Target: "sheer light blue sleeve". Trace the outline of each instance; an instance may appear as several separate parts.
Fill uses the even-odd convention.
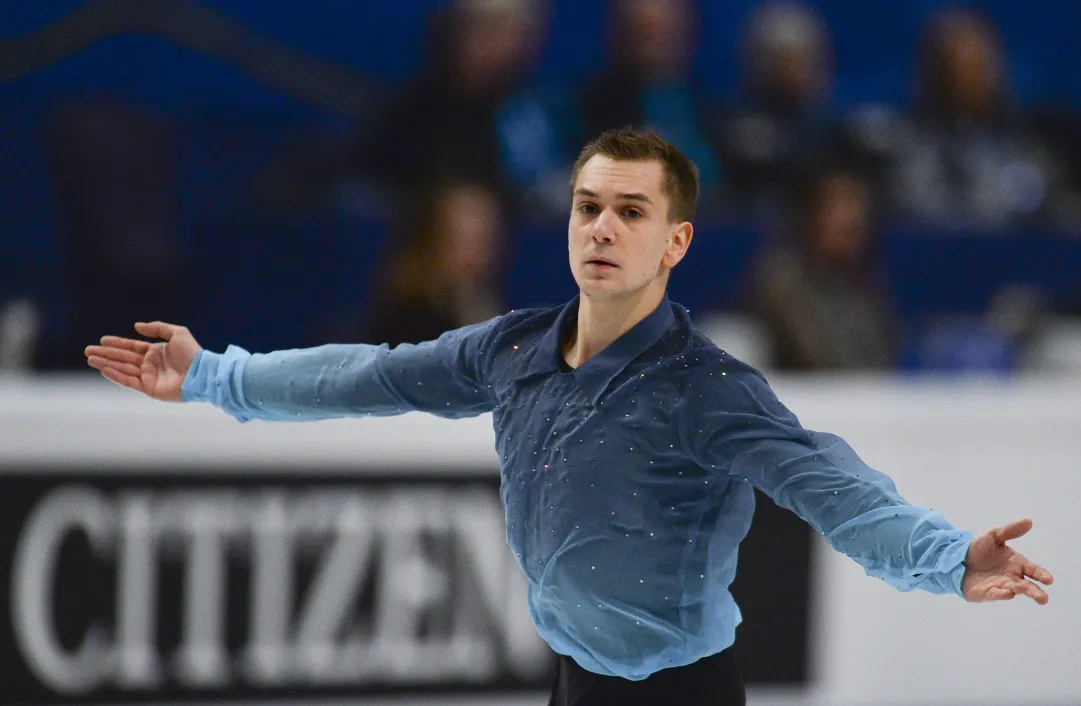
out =
[[[392,348],[385,345],[326,345],[314,348],[253,354],[233,345],[221,354],[203,350],[196,358],[187,374],[181,391],[184,402],[209,402],[242,422],[256,419],[268,421],[306,421],[353,416],[388,416],[417,410],[449,418],[475,416],[492,410],[495,402],[487,380],[489,343],[499,323],[499,318],[446,333],[437,339],[417,345],[405,344]]]
[[[702,415],[706,421],[686,428],[701,429],[703,433],[687,440],[700,465],[749,481],[781,506],[793,511],[824,536],[832,547],[858,562],[869,575],[880,578],[902,591],[921,589],[935,594],[954,593],[962,596],[961,585],[971,534],[953,527],[941,514],[906,502],[888,476],[868,466],[845,441],[838,436],[804,429],[756,372],[743,370],[727,372],[705,397],[713,397]]]

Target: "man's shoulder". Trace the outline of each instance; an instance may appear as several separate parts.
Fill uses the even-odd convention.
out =
[[[497,357],[504,353],[518,353],[531,348],[553,327],[565,305],[551,307],[535,307],[511,310],[489,321],[486,346],[492,356]]]
[[[764,381],[763,375],[753,367],[718,346],[694,324],[687,310],[680,304],[673,302],[674,323],[642,359],[650,366],[656,366],[667,379],[695,385],[722,384],[748,376]]]
[[[496,335],[512,337],[516,334],[522,334],[533,331],[545,332],[552,327],[565,305],[561,305],[549,307],[535,307],[519,309],[513,309],[497,318],[496,327]]]
[[[445,332],[439,339],[444,345],[461,349],[487,358],[517,343],[519,347],[531,334],[538,339],[550,328],[558,316],[561,308],[530,308],[528,309],[515,309],[489,319]]]
[[[676,385],[681,389],[694,392],[687,396],[687,404],[679,406],[680,412],[696,418],[705,411],[732,413],[770,418],[785,424],[798,425],[798,420],[780,401],[765,374],[752,365],[720,348],[701,332],[691,331],[687,352],[684,356],[684,366],[676,366]]]
[[[689,329],[688,349],[694,362],[694,367],[687,370],[696,376],[702,376],[718,384],[722,384],[752,378],[761,383],[766,383],[765,375],[759,370],[716,345],[709,337],[692,325]]]

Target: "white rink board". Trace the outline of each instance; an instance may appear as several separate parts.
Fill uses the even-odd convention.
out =
[[[752,693],[751,703],[855,705],[1081,704],[1081,551],[1075,538],[1081,517],[1081,380],[1060,379],[966,382],[814,378],[776,379],[773,386],[806,426],[841,434],[873,466],[893,476],[906,499],[941,510],[953,523],[977,532],[1025,516],[1035,520],[1034,532],[1014,546],[1056,573],[1050,606],[1040,607],[1022,599],[993,605],[967,605],[960,598],[901,593],[865,576],[857,565],[820,544],[817,548],[812,617],[813,688],[802,694]],[[240,425],[209,407],[157,404],[89,377],[66,379],[0,379],[0,464],[42,465],[75,459],[98,468],[132,463],[174,465],[178,459],[254,461],[281,470],[299,460],[348,473],[369,459],[437,469],[496,468],[489,417],[453,422],[422,416],[291,425],[255,423]],[[420,699],[423,703],[543,704],[526,695],[517,701],[497,698]],[[377,702],[407,706],[417,700],[387,698]]]
[[[1035,381],[1026,385],[994,383],[978,387],[958,386],[933,390],[915,388],[888,395],[855,385],[835,386],[829,395],[812,385],[783,386],[786,402],[803,411],[804,425],[838,430],[870,464],[891,475],[908,501],[937,509],[955,524],[979,534],[992,526],[1027,517],[1035,520],[1032,533],[1011,545],[1056,574],[1049,605],[1042,608],[1027,599],[973,606],[953,597],[901,593],[865,575],[859,567],[820,541],[816,547],[812,633],[818,701],[833,706],[1014,703],[1026,704],[1081,704],[1081,552],[1075,539],[1081,517],[1081,386],[1077,381]]]

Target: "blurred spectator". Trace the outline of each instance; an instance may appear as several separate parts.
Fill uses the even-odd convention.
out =
[[[1034,129],[1047,143],[1058,158],[1057,164],[1061,170],[1059,183],[1053,185],[1048,215],[1052,226],[1076,235],[1081,233],[1081,114],[1062,105],[1043,105],[1034,111],[1033,119]]]
[[[367,136],[359,154],[362,169],[402,197],[444,179],[459,178],[482,183],[506,196],[525,196],[528,204],[540,197],[544,205],[566,209],[565,168],[573,161],[569,155],[566,131],[556,97],[531,82],[545,34],[546,20],[539,2],[532,0],[459,0],[435,16],[427,60],[402,94],[392,102]]]
[[[1081,283],[1073,291],[1068,293],[1053,305],[1055,312],[1063,315],[1081,318]],[[1081,273],[1078,273],[1078,278],[1081,279]]]
[[[56,112],[46,134],[52,174],[65,281],[63,285],[72,291],[66,327],[55,340],[43,339],[35,364],[39,369],[85,369],[82,348],[106,332],[129,333],[134,321],[159,319],[182,321],[189,318],[182,305],[189,299],[183,285],[189,277],[178,219],[176,157],[168,124],[157,117],[113,98],[97,97],[70,101]]]
[[[755,6],[744,34],[743,59],[743,96],[722,121],[721,142],[725,168],[729,181],[731,202],[736,208],[771,214],[784,200],[789,181],[802,162],[818,158],[829,133],[830,121],[829,110],[834,78],[831,39],[824,23],[811,7],[800,2],[768,1]]]
[[[709,198],[720,187],[722,176],[714,145],[708,132],[708,110],[692,83],[690,75],[691,63],[698,43],[699,21],[695,6],[688,0],[611,0],[608,7],[609,66],[585,84],[581,94],[582,123],[587,136],[591,138],[606,130],[625,126],[650,127],[682,149],[699,166],[704,208],[709,208]]]
[[[1048,210],[1058,177],[1055,163],[1022,114],[1010,104],[1006,60],[997,31],[988,19],[972,10],[953,9],[935,17],[926,28],[919,59],[917,99],[907,119],[896,121],[883,145],[895,158],[890,184],[893,204],[904,214],[930,225],[952,229],[1001,230],[1035,220]]]
[[[940,313],[925,321],[913,335],[914,346],[908,352],[907,367],[956,374],[974,373],[979,374],[1013,372],[1026,363],[1034,344],[1039,344],[1046,325],[1047,304],[1044,293],[1037,287],[1021,284],[1003,286],[991,299],[979,315]]]
[[[0,373],[11,371],[24,372],[32,368],[41,324],[41,314],[39,306],[28,297],[0,303]]]
[[[396,245],[388,260],[374,294],[363,340],[374,343],[415,343],[436,338],[445,331],[486,320],[504,312],[503,280],[506,244],[503,219],[498,198],[490,189],[477,183],[455,182],[439,186],[428,192],[411,235]]]
[[[772,334],[776,367],[789,370],[888,369],[894,364],[897,334],[894,315],[876,261],[873,191],[862,175],[843,167],[831,166],[812,170],[799,180],[793,217],[791,239],[768,248],[755,267],[752,287],[753,307],[763,319]]]

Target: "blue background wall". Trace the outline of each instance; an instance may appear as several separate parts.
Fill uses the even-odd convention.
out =
[[[201,255],[203,320],[194,320],[210,346],[234,339],[257,349],[315,342],[320,334],[305,299],[328,311],[363,296],[363,284],[384,229],[330,214],[301,218],[268,217],[253,205],[254,182],[283,146],[316,129],[346,129],[352,122],[271,90],[232,67],[156,36],[129,34],[104,39],[51,65],[0,82],[0,299],[28,293],[42,300],[54,325],[63,326],[67,290],[59,274],[54,215],[41,136],[42,121],[59,98],[94,93],[115,94],[164,115],[177,127],[183,231]],[[203,3],[260,34],[369,74],[377,87],[391,87],[420,62],[427,12],[446,3],[433,0],[397,0],[393,2],[208,0]],[[978,309],[1003,278],[1034,279],[1060,289],[1081,278],[1081,245],[1046,235],[1025,234],[988,243],[965,238],[927,242],[909,231],[886,241],[900,283],[900,300],[910,311]],[[906,102],[914,48],[923,21],[943,3],[930,0],[883,1],[821,0],[815,3],[831,27],[837,51],[837,107],[868,101]],[[1074,0],[986,0],[978,4],[1002,26],[1019,102],[1051,101],[1081,106],[1081,50],[1074,36],[1081,25],[1081,3]],[[737,230],[701,234],[696,264],[687,266],[673,292],[693,308],[710,305],[737,306],[742,266],[754,252],[759,234]],[[598,0],[555,0],[543,74],[559,81],[576,82],[588,76],[604,58],[602,23],[605,3]],[[752,0],[702,1],[702,42],[696,65],[704,88],[721,99],[736,90],[738,37]],[[509,273],[513,306],[559,300],[572,291],[559,232],[522,232],[518,263]],[[13,41],[92,3],[71,0],[0,3],[0,39]],[[14,45],[0,45],[0,68]]]

